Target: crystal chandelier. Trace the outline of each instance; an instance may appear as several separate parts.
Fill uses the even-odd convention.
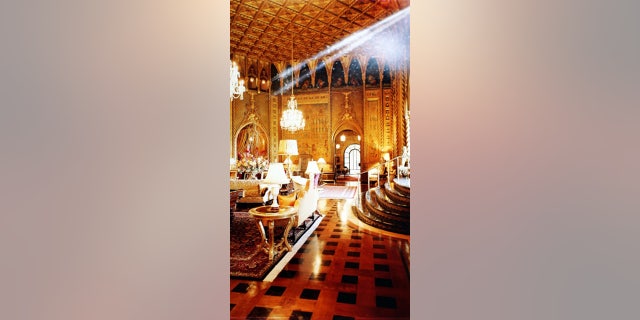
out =
[[[288,103],[287,109],[284,111],[280,120],[280,124],[281,128],[288,131],[293,132],[304,129],[305,125],[305,120],[301,111],[297,109],[297,102],[292,94]]]
[[[305,120],[301,111],[297,109],[297,102],[295,99],[293,91],[294,83],[294,75],[293,71],[294,67],[293,54],[293,38],[292,41],[292,61],[291,65],[292,67],[291,74],[292,78],[291,85],[292,93],[288,102],[287,109],[284,110],[282,116],[280,120],[280,125],[282,129],[293,133],[293,132],[304,129],[305,125]]]
[[[244,80],[240,79],[240,75],[237,64],[233,61],[230,70],[230,100],[233,100],[234,98],[238,98],[243,101],[243,94],[245,90],[244,84]]]

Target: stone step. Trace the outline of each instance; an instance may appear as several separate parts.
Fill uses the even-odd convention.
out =
[[[357,207],[353,205],[353,212],[356,217],[361,221],[368,225],[372,226],[376,228],[395,233],[406,235],[410,235],[410,228],[409,224],[390,223],[386,221],[381,220],[377,217],[369,214],[368,212],[364,211]]]
[[[391,188],[387,188],[387,187],[386,183],[381,190],[385,195],[388,199],[396,204],[409,208],[410,206],[410,197],[409,197],[398,192]]]
[[[411,197],[411,187],[408,185],[396,182],[396,183],[393,184],[393,190],[394,190],[406,197]]]
[[[387,193],[385,192],[386,188],[377,188],[373,190],[375,196],[375,200],[379,206],[388,211],[396,213],[399,215],[408,215],[410,211],[409,206],[401,203],[398,203],[387,196]]]
[[[375,195],[375,191],[371,190],[372,191],[367,192],[365,199],[365,204],[364,208],[368,211],[373,215],[380,217],[381,220],[392,222],[408,223],[410,219],[408,213],[397,212],[386,210],[379,203]]]
[[[381,186],[370,189],[360,194],[359,199],[352,208],[355,216],[362,222],[379,229],[395,233],[406,235],[410,235],[410,183],[408,178],[394,179],[392,183],[387,182]]]

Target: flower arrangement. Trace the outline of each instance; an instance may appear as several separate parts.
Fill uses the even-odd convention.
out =
[[[246,173],[255,174],[267,170],[269,165],[269,161],[265,158],[261,157],[255,157],[250,154],[246,155],[236,163],[237,170],[241,173]]]

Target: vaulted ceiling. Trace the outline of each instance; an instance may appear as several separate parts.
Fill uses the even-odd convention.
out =
[[[326,53],[329,48],[357,32],[368,28],[409,8],[409,0],[245,0],[230,0],[230,53],[272,62],[292,60],[292,46],[295,60],[303,59]],[[406,35],[399,40],[408,45],[408,12],[407,12],[404,26]],[[359,46],[367,45],[367,41],[355,42]],[[398,40],[397,33],[393,40]]]

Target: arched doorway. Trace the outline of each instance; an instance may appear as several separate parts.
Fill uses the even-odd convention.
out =
[[[360,147],[361,137],[359,133],[350,129],[346,129],[339,132],[335,137],[336,152],[335,153],[335,173],[343,175],[358,175],[361,171],[361,145]]]
[[[360,160],[361,156],[360,151],[360,144],[351,144],[345,148],[343,157],[344,161],[344,164],[348,171],[351,175],[360,173]]]

